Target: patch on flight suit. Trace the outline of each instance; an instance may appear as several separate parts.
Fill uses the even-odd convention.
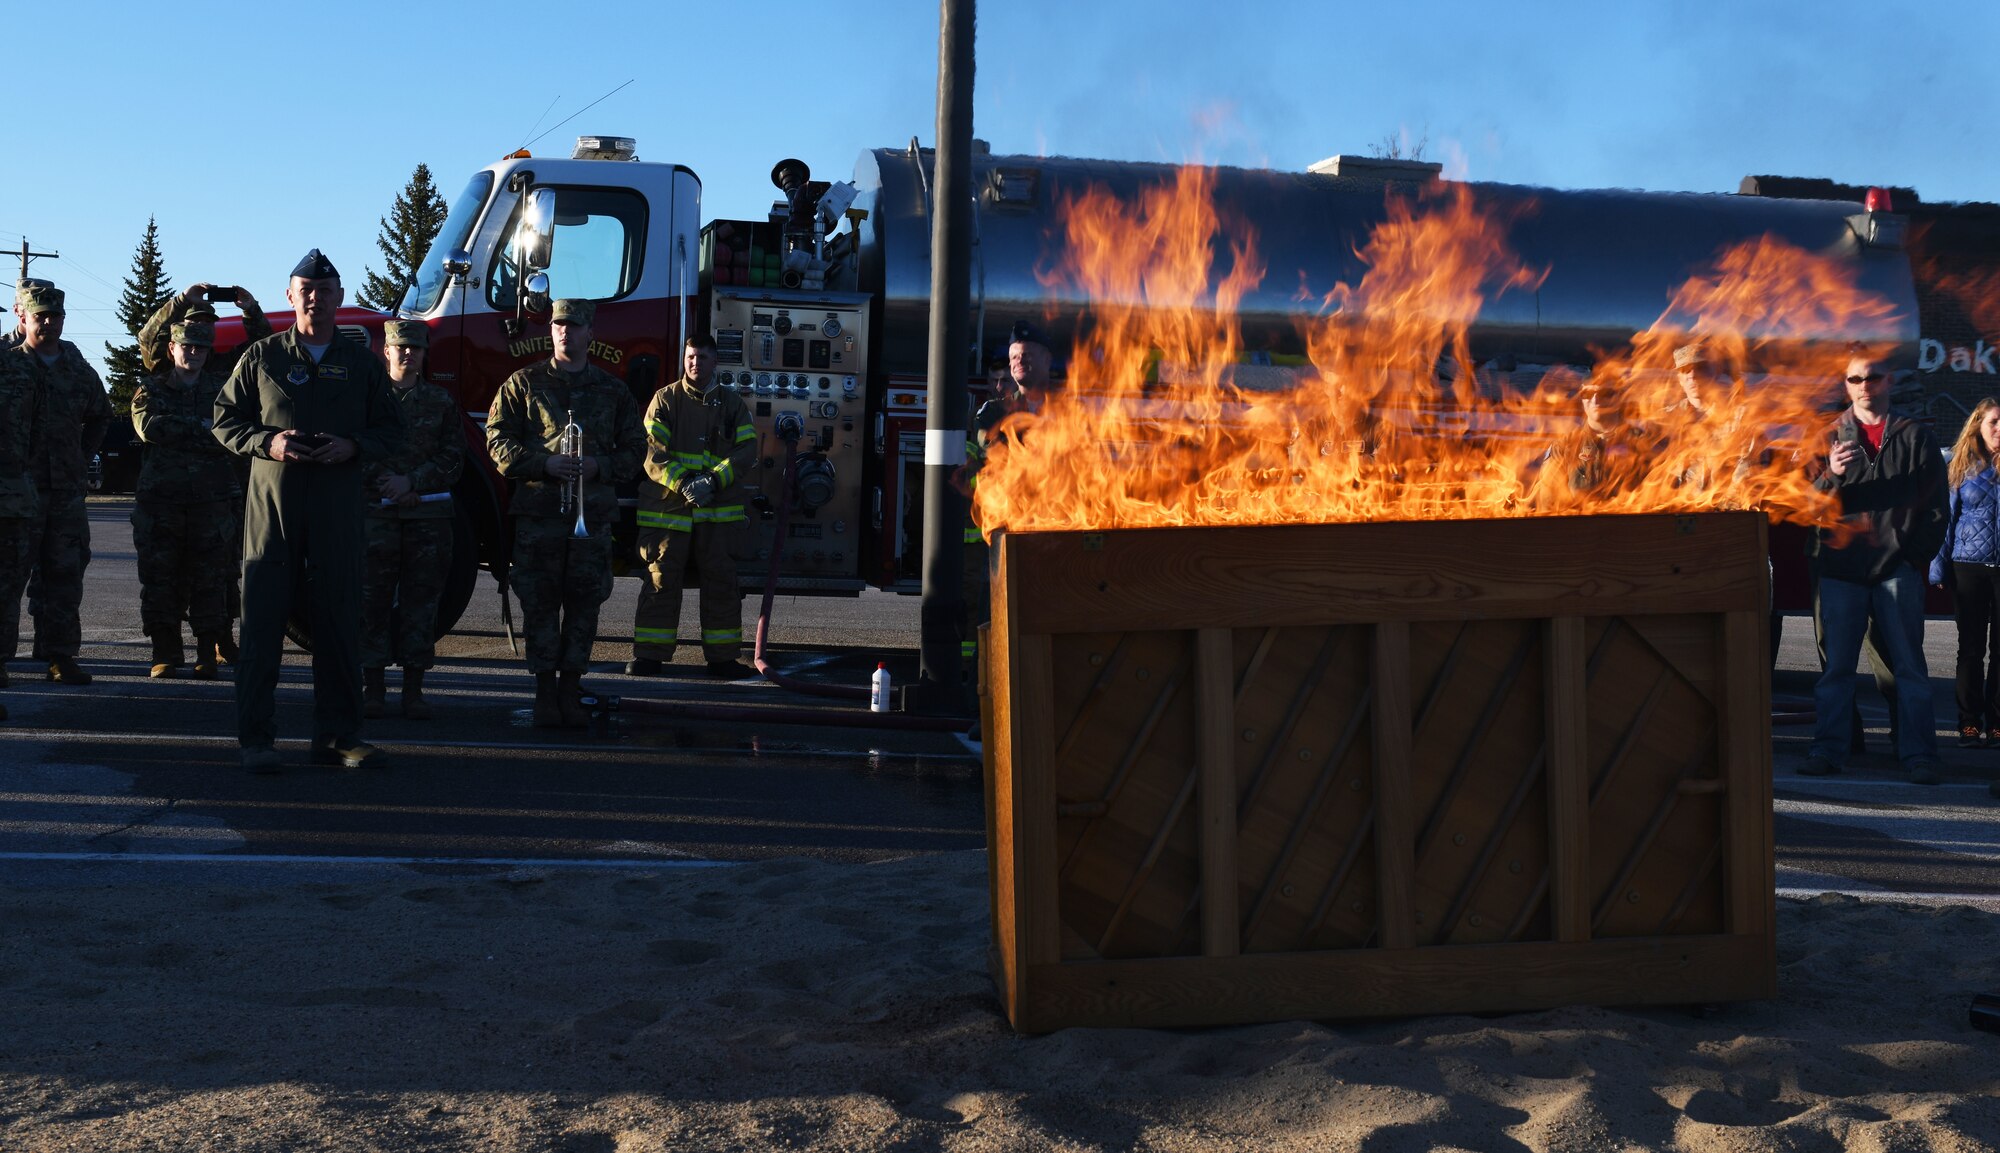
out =
[[[308,382],[310,378],[310,370],[304,365],[294,365],[288,371],[286,379],[292,385],[302,385]]]
[[[343,381],[348,379],[348,370],[343,366],[322,364],[318,366],[318,376],[322,379]]]

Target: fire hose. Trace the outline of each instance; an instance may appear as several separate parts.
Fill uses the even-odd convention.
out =
[[[963,731],[968,723],[964,718],[822,708],[697,704],[624,696],[616,706],[622,711],[692,720],[735,721],[774,724],[811,724],[841,727],[953,732]],[[788,535],[788,519],[798,464],[802,454],[797,451],[798,430],[785,436],[787,459],[775,515],[777,521],[755,633],[754,666],[770,683],[798,693],[854,700],[867,698],[870,690],[857,686],[815,684],[783,674],[767,660],[766,649],[781,560]]]

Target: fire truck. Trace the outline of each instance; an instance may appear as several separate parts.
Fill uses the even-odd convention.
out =
[[[457,487],[456,559],[438,625],[448,630],[472,595],[478,567],[504,565],[506,488],[489,463],[480,427],[494,390],[512,371],[549,355],[546,307],[553,296],[597,301],[592,360],[626,383],[639,406],[678,374],[682,334],[708,331],[719,344],[718,383],[748,401],[759,435],[758,460],[743,479],[758,540],[740,575],[746,588],[763,586],[779,507],[791,509],[778,587],[796,593],[851,595],[869,586],[911,593],[920,588],[933,153],[918,143],[863,152],[849,181],[819,181],[796,159],[779,163],[771,175],[781,197],[766,218],[702,220],[700,178],[684,165],[641,161],[629,137],[581,137],[569,158],[515,153],[471,175],[393,314],[430,325],[429,377],[461,400],[474,462]],[[1807,335],[1829,345],[1857,339],[1903,346],[1914,369],[1899,396],[1949,438],[1972,401],[1989,391],[2000,334],[1939,287],[1941,279],[2000,265],[2000,217],[1983,206],[1924,206],[1908,188],[1879,193],[1825,183],[1752,176],[1735,195],[1471,185],[1477,196],[1507,212],[1513,249],[1545,279],[1487,300],[1471,335],[1474,355],[1517,377],[1538,367],[1584,364],[1657,321],[1673,289],[1727,245],[1768,234],[1851,263],[1855,283],[1896,307],[1873,329]],[[1302,172],[1219,168],[1212,190],[1228,217],[1252,228],[1271,274],[1239,304],[1246,349],[1277,362],[1300,351],[1300,318],[1331,284],[1359,280],[1358,245],[1385,216],[1387,193],[1440,181],[1436,164],[1338,156]],[[1065,349],[1091,302],[1052,280],[1063,200],[1094,186],[1126,197],[1174,178],[1172,165],[995,154],[976,144],[973,167],[975,233],[965,387],[983,390],[982,366],[1016,320],[1033,320]],[[1800,533],[1773,532],[1778,609],[1807,606]],[[377,348],[389,314],[349,307],[338,318],[345,335]],[[795,454],[789,501],[778,491]],[[217,343],[241,339],[224,324]]]

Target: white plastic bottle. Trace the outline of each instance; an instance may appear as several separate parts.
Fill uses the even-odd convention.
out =
[[[871,679],[870,706],[872,712],[883,713],[890,711],[889,704],[891,684],[891,678],[884,663],[879,663]]]

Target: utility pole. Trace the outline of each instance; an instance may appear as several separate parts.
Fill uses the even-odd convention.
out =
[[[951,714],[968,710],[958,633],[964,610],[962,556],[966,501],[951,480],[964,462],[968,407],[971,216],[971,176],[975,0],[941,0],[936,151],[933,182],[932,273],[930,305],[923,532],[923,587],[920,620],[920,682],[905,689],[904,706],[910,712]]]
[[[29,264],[32,259],[41,258],[59,259],[59,254],[54,252],[34,252],[28,238],[23,236],[19,250],[0,250],[0,255],[18,257],[20,262],[19,282],[29,279]]]

